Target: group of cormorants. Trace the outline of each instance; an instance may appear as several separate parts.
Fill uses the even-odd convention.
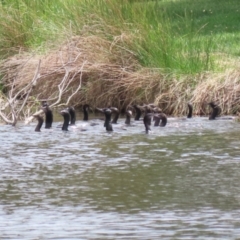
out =
[[[131,125],[132,109],[135,113],[134,120],[138,122],[143,114],[143,123],[145,128],[145,132],[148,133],[150,129],[151,122],[153,121],[155,127],[158,126],[162,127],[166,126],[167,122],[167,116],[162,111],[159,107],[153,104],[147,104],[139,105],[135,104],[128,107],[125,113],[125,125]],[[113,128],[112,124],[117,124],[118,119],[121,112],[115,107],[109,106],[105,108],[96,108],[97,111],[102,113],[105,115],[104,126],[107,131],[113,131]],[[60,113],[63,117],[63,123],[60,128],[64,131],[68,131],[69,126],[74,126],[76,122],[76,113],[74,107],[68,107],[60,111]],[[47,102],[45,102],[41,105],[45,115],[45,128],[48,129],[52,127],[53,119],[53,113],[49,106]],[[210,102],[209,105],[212,109],[211,113],[208,120],[214,120],[221,112],[221,108],[213,102]],[[34,131],[40,132],[42,126],[44,122],[44,118],[40,115],[33,115],[39,121]],[[83,104],[83,121],[89,121],[88,113],[90,108],[88,104]],[[187,118],[192,118],[193,108],[192,104],[188,103],[188,113]],[[113,119],[111,118],[113,114]]]

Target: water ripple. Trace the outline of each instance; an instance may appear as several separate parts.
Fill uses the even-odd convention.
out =
[[[239,123],[231,121],[209,121],[205,118],[194,118],[190,120],[169,119],[168,125],[164,128],[152,126],[151,134],[145,135],[143,124],[139,123],[132,127],[123,130],[121,126],[125,120],[120,118],[118,126],[114,126],[114,133],[106,133],[102,124],[94,128],[88,126],[85,132],[75,131],[63,132],[56,126],[60,123],[54,123],[53,130],[44,130],[40,133],[34,132],[34,122],[28,126],[21,125],[15,129],[10,126],[1,126],[0,185],[0,230],[2,239],[189,239],[235,239],[240,238],[239,218],[240,198],[239,175],[240,159],[239,134]]]

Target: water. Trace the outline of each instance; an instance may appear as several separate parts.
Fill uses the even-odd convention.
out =
[[[66,133],[57,128],[59,122],[55,122],[52,130],[43,129],[41,133],[34,132],[35,123],[25,126],[21,124],[15,128],[8,126],[0,126],[1,145],[0,150],[0,239],[236,239],[240,238],[240,152],[239,143],[240,123],[230,120],[222,120],[210,121],[205,118],[194,118],[183,121],[179,119],[170,119],[165,128],[153,128],[151,134],[145,135],[142,122],[136,124],[132,127],[122,128],[124,119],[120,119],[113,133],[107,133],[103,127],[103,121],[95,120],[101,124],[94,127],[87,125],[83,127],[88,131],[73,130]]]

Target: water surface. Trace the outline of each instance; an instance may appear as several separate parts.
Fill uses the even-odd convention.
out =
[[[35,122],[27,126],[20,124],[15,128],[4,125],[0,126],[1,147],[0,164],[0,225],[1,239],[235,239],[240,238],[240,150],[239,145],[240,123],[230,120],[222,120],[210,121],[206,118],[193,118],[184,121],[180,119],[170,119],[166,127],[152,127],[151,134],[145,135],[142,122],[133,122],[134,126],[130,127],[124,127],[124,119],[120,119],[119,124],[114,125],[114,133],[106,133],[101,120],[92,120],[101,124],[93,127],[78,120],[78,125],[84,124],[86,131],[74,130],[63,132],[57,126],[59,122],[54,123],[53,129],[47,130],[43,129],[41,133],[34,132]]]

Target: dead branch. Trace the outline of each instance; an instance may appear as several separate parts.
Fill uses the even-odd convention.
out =
[[[68,85],[71,83],[77,73],[78,74],[80,71],[79,84],[77,88],[68,98],[66,103],[64,104],[59,105],[59,106],[64,105],[66,105],[67,106],[74,95],[78,93],[78,92],[81,88],[82,84],[82,78],[83,68],[85,64],[87,61],[84,61],[79,71],[76,72],[69,82]]]
[[[33,78],[24,88],[20,89],[17,93],[14,93],[14,90],[16,78],[14,80],[12,84],[11,89],[9,92],[8,97],[6,97],[6,104],[0,110],[0,114],[1,118],[6,122],[4,123],[10,124],[13,126],[15,126],[18,120],[19,116],[22,112],[22,111],[25,106],[30,94],[31,93],[34,86],[36,86],[37,82],[37,81],[40,77],[39,72],[41,61],[40,59]],[[17,107],[18,103],[17,99],[20,98],[20,97],[22,93],[26,93],[24,95],[24,99],[20,107]],[[11,117],[7,116],[5,112],[8,107],[10,112]]]
[[[81,88],[82,84],[82,78],[84,65],[85,65],[87,61],[84,61],[81,67],[78,71],[75,71],[75,72],[71,78],[69,78],[70,74],[68,67],[65,65],[64,64],[65,74],[62,80],[58,85],[58,94],[57,99],[54,103],[50,105],[51,108],[63,106],[67,106],[71,100],[74,95],[76,95]],[[72,83],[77,75],[78,74],[80,74],[78,87],[77,88],[68,98],[66,102],[67,103],[61,103],[62,99],[62,97],[68,90],[69,85]],[[27,124],[31,122],[34,118],[34,116],[38,115],[43,113],[43,110],[40,110],[36,112],[31,116],[25,119],[25,124]],[[75,58],[74,62],[76,60]]]

